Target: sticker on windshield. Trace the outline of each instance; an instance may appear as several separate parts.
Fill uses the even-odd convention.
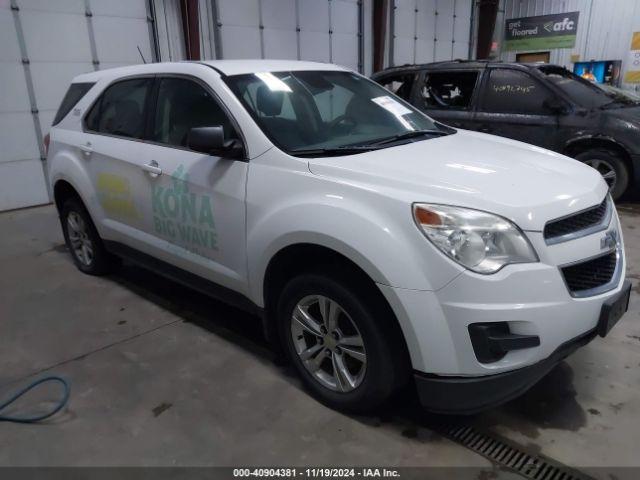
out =
[[[412,111],[397,101],[392,98],[388,96],[382,96],[371,99],[372,101],[384,108],[396,116],[400,116],[412,113]]]

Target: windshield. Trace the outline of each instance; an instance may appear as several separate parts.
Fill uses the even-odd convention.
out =
[[[595,84],[588,81],[563,68],[555,67],[541,67],[540,70],[545,74],[547,78],[559,88],[572,100],[577,104],[586,108],[600,108],[621,102],[622,97],[612,92],[608,92],[599,87]]]
[[[415,141],[422,133],[427,139],[430,135],[452,133],[445,127],[439,128],[435,122],[379,85],[363,77],[349,72],[333,71],[290,71],[273,73],[268,72],[225,77],[227,83],[266,135],[282,149],[294,155],[299,152],[341,149],[345,154],[385,146],[398,141]]]
[[[621,102],[636,105],[640,103],[640,96],[632,92],[606,84],[597,84],[597,86],[609,94],[615,99]]]

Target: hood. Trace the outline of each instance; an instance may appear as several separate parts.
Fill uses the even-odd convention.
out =
[[[309,159],[309,168],[312,173],[382,191],[408,202],[430,202],[479,209],[503,216],[513,221],[523,230],[541,231],[548,220],[564,216],[600,203],[608,191],[606,184],[595,170],[575,160],[544,149],[500,137],[461,130],[456,134],[348,156]]]

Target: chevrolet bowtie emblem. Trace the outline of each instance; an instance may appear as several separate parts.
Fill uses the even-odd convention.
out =
[[[607,232],[600,242],[600,246],[602,250],[609,250],[615,248],[617,244],[617,233],[615,230],[611,230]]]

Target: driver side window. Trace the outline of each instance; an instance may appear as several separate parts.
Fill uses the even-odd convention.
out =
[[[160,80],[152,135],[151,139],[157,142],[173,146],[186,147],[189,132],[193,127],[216,126],[221,125],[224,129],[225,139],[237,138],[237,135],[226,113],[208,91],[196,82],[183,78],[164,78]]]

